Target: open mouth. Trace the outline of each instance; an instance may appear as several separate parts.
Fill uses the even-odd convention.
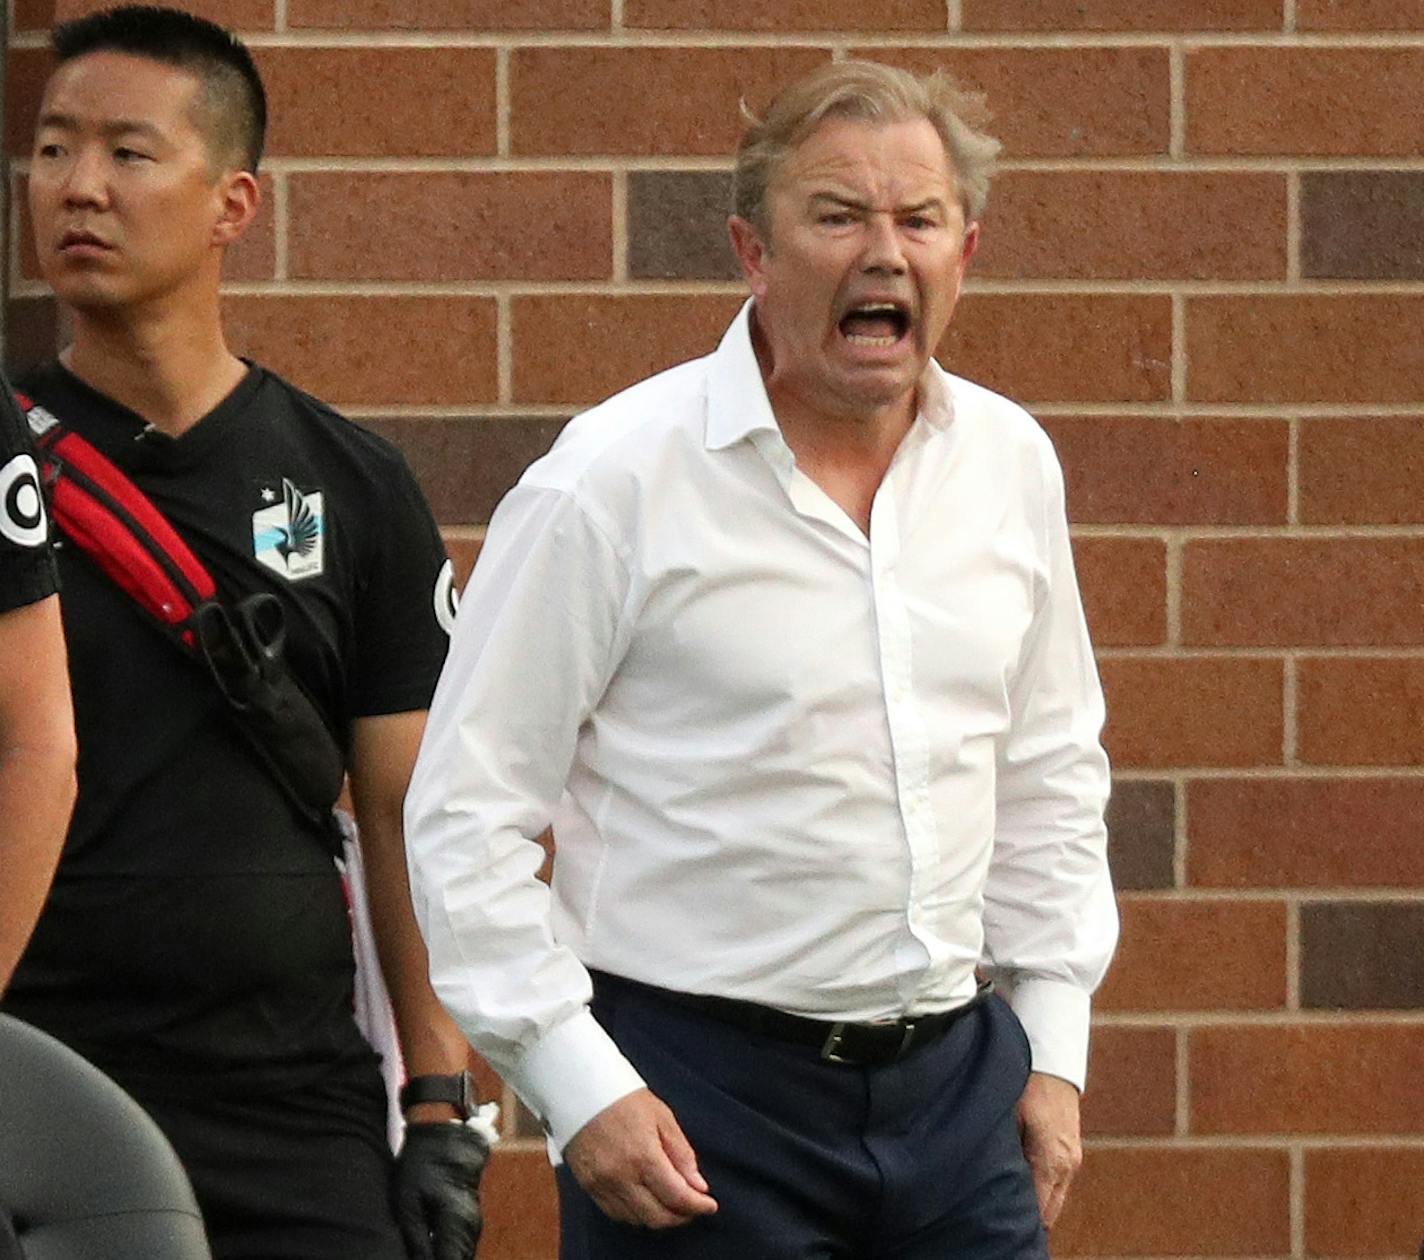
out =
[[[852,307],[839,322],[839,332],[853,345],[872,347],[889,347],[901,340],[909,332],[911,322],[908,313],[897,304],[888,302],[869,302]]]

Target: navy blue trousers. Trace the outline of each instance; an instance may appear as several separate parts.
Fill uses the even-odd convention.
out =
[[[1046,1260],[1048,1254],[1030,1171],[1023,1155],[1014,1111],[1030,1070],[1027,1038],[1007,1004],[994,995],[954,1023],[944,1036],[893,1064],[864,1068],[823,1062],[815,1050],[759,1036],[616,981],[598,987],[593,1011],[657,1096],[670,1106],[693,1147],[719,1212],[669,1230],[648,1230],[609,1221],[562,1166],[558,1171],[561,1213],[561,1260]]]

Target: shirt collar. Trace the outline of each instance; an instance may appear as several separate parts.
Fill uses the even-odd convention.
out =
[[[712,356],[711,370],[708,375],[705,444],[709,450],[723,450],[761,431],[781,437],[751,340],[750,320],[753,300],[749,298],[735,317]],[[918,382],[919,415],[935,430],[946,429],[953,419],[953,401],[947,374],[932,358]]]
[[[769,401],[751,338],[750,317],[753,301],[749,298],[735,317],[713,355],[708,380],[708,400],[705,442],[709,450],[725,449],[759,431],[781,434]]]

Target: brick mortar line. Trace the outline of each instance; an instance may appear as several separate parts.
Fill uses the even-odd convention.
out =
[[[630,282],[628,263],[630,239],[628,216],[628,183],[626,171],[613,172],[610,183],[612,239],[612,272],[614,283],[625,285]]]
[[[1171,296],[1171,321],[1170,378],[1171,400],[1175,405],[1182,405],[1187,401],[1188,390],[1187,312],[1185,296],[1180,292],[1173,292]]]
[[[1301,172],[1297,169],[1286,173],[1286,283],[1292,287],[1302,285],[1302,230],[1300,197],[1301,191]]]
[[[1424,767],[1412,766],[1251,766],[1231,767],[1196,765],[1174,765],[1169,767],[1136,767],[1134,772],[1138,778],[1158,781],[1174,775],[1201,781],[1266,781],[1275,782],[1320,781],[1348,782],[1385,780],[1390,782],[1424,780]],[[1126,778],[1125,772],[1119,772],[1118,778]]]
[[[965,285],[966,296],[976,293],[1003,293],[1030,296],[1068,295],[1089,296],[1135,296],[1199,298],[1272,297],[1295,299],[1306,297],[1345,297],[1356,299],[1374,296],[1424,297],[1424,280],[1367,281],[1310,279],[1301,281],[1298,286],[1289,286],[1287,281],[1258,278],[1239,280],[1148,279],[1136,280],[1118,278],[1084,279],[1038,277],[972,277]]]
[[[252,48],[379,48],[402,49],[496,48],[800,48],[831,52],[838,47],[876,49],[917,48],[1015,51],[1049,49],[1076,50],[1184,47],[1186,52],[1229,48],[1352,50],[1415,50],[1424,47],[1424,30],[1388,32],[1224,32],[1202,31],[1118,32],[991,32],[814,30],[756,31],[716,30],[671,31],[651,28],[537,31],[533,30],[483,31],[474,28],[422,31],[387,29],[356,31],[300,28],[284,30],[238,30],[245,43]],[[19,50],[45,47],[47,31],[26,31],[13,33],[9,47]]]
[[[495,76],[496,120],[496,150],[501,160],[507,160],[511,152],[512,102],[511,77],[508,50],[502,48],[496,53]]]
[[[1294,768],[1301,764],[1298,752],[1299,733],[1298,690],[1298,656],[1291,650],[1283,657],[1282,682],[1282,759],[1286,768]]]
[[[290,192],[287,176],[280,171],[272,172],[273,204],[274,256],[273,262],[275,281],[280,283],[289,280],[290,214]]]
[[[353,174],[370,173],[437,174],[446,173],[510,174],[527,173],[605,173],[618,170],[682,172],[733,171],[733,157],[721,154],[522,154],[498,152],[490,154],[415,156],[383,154],[357,155],[264,155],[263,170],[299,173]],[[1179,160],[1165,157],[1107,157],[1095,158],[1026,158],[1006,160],[997,168],[1001,174],[1242,175],[1281,175],[1323,173],[1424,173],[1424,159],[1369,158],[1313,159],[1286,157],[1275,159],[1240,159],[1210,158]],[[1269,283],[1264,279],[1209,281],[1180,278],[1149,283],[1208,284]],[[1366,280],[1348,281],[1308,278],[1315,284],[1346,283],[1375,286],[1402,282]],[[29,167],[28,153],[11,157],[11,169],[23,174]]]
[[[507,296],[501,295],[496,298],[497,393],[501,404],[508,404],[513,398],[513,376],[514,364],[512,318],[512,303]]]
[[[1177,1010],[1104,1012],[1093,1015],[1093,1028],[1139,1028],[1143,1027],[1202,1028],[1238,1027],[1249,1028],[1293,1028],[1305,1026],[1340,1026],[1354,1029],[1369,1028],[1404,1027],[1424,1030],[1424,1010],[1391,1011],[1387,1012],[1345,1010],[1291,1011],[1283,1008],[1279,1010],[1221,1010],[1185,1011]]]
[[[625,157],[606,155],[588,157],[525,155],[497,153],[464,157],[454,155],[431,157],[373,156],[279,157],[264,160],[264,169],[282,170],[295,174],[479,174],[494,175],[517,174],[607,174],[625,171],[668,171],[677,173],[713,170],[731,173],[732,163],[728,158],[717,156]]]
[[[369,294],[375,296],[481,296],[499,293],[535,296],[721,296],[746,292],[741,280],[714,281],[637,279],[634,291],[611,280],[565,280],[550,281],[487,277],[462,281],[432,282],[413,280],[307,280],[280,285],[264,280],[228,282],[228,292],[251,294],[334,296]],[[1077,280],[1006,280],[971,280],[965,287],[965,296],[1165,297],[1169,299],[1252,297],[1335,297],[1355,299],[1386,296],[1424,298],[1424,281],[1367,283],[1361,282],[1318,283],[1296,290],[1258,282],[1085,281]],[[30,296],[44,291],[41,281],[26,279],[14,295]],[[1245,407],[1301,410],[1292,400],[1273,404],[1242,403]],[[1363,399],[1356,407],[1345,403],[1320,404],[1345,412],[1378,405]],[[1195,401],[1189,398],[1156,401],[1185,407]],[[1136,403],[1106,405],[1150,407],[1152,399]],[[1091,400],[1057,400],[1078,405],[1092,405]],[[1197,406],[1236,406],[1200,401]]]
[[[1108,524],[1073,523],[1073,535],[1083,537],[1158,537],[1166,541],[1180,540],[1185,542],[1262,541],[1299,540],[1328,541],[1408,539],[1424,538],[1424,523],[1396,524],[1288,524],[1216,525],[1209,523],[1181,525],[1164,525],[1134,522]],[[1243,646],[1278,646],[1283,650],[1311,646],[1291,643],[1279,645],[1260,644]]]
[[[1370,645],[1359,647],[1314,648],[1293,646],[1176,646],[1168,644],[1133,645],[1127,644],[1112,644],[1096,647],[1096,656],[1102,660],[1140,658],[1174,660],[1210,659],[1226,657],[1237,659],[1261,658],[1282,660],[1288,663],[1294,660],[1339,659],[1388,659],[1424,661],[1424,644],[1405,647],[1378,647]]]
[[[962,32],[963,26],[963,12],[962,0],[946,0],[946,30],[952,33]]]
[[[277,283],[269,280],[231,281],[225,285],[226,292],[260,296],[514,296],[621,297],[644,296],[689,297],[745,294],[742,281],[664,281],[638,278],[635,290],[611,280],[539,280],[487,277],[476,279],[440,282],[367,278],[356,280],[315,279]],[[1385,296],[1424,298],[1424,282],[1373,287],[1339,286],[1309,292],[1262,288],[1253,289],[1208,285],[1184,294],[1168,285],[1151,282],[1138,286],[1071,281],[1061,282],[978,282],[965,287],[965,296],[1047,297],[1051,296],[1175,298],[1180,296],[1209,298],[1248,297],[1335,297],[1355,299]],[[1298,401],[1285,399],[1275,403],[1223,403],[1182,398],[1100,403],[1087,399],[1028,400],[1035,403],[1084,409],[1097,406],[1145,408],[1170,404],[1179,408],[1233,408],[1239,411],[1266,412],[1273,408],[1278,419],[1283,411],[1310,415]],[[1332,413],[1356,414],[1365,408],[1389,415],[1392,409],[1418,407],[1419,402],[1381,403],[1365,398],[1355,402],[1325,402],[1316,406]],[[14,296],[35,296],[47,293],[41,281],[28,278],[15,288]]]
[[[1264,154],[1260,155],[1188,154],[1178,157],[1163,152],[1111,154],[1083,157],[1046,156],[1007,157],[998,164],[997,171],[1004,173],[1033,171],[1207,174],[1211,173],[1282,174],[1342,171],[1389,172],[1416,172],[1424,168],[1424,159],[1405,155],[1310,155]]]
[[[1290,766],[1280,763],[1241,765],[1172,764],[1168,765],[1135,767],[1148,773],[1144,777],[1160,780],[1171,775],[1185,775],[1197,780],[1327,780],[1333,782],[1383,779],[1393,781],[1424,779],[1424,767],[1405,765],[1308,765]]]
[[[1182,638],[1183,564],[1184,540],[1179,537],[1163,538],[1165,545],[1165,592],[1166,642],[1162,647],[1173,651],[1180,647]],[[1076,526],[1071,532],[1075,535],[1089,537],[1093,535],[1080,535]]]
[[[1188,865],[1190,840],[1189,807],[1187,780],[1181,776],[1177,776],[1172,780],[1174,808],[1173,841],[1172,863],[1173,867],[1173,887],[1165,891],[1174,895],[1184,895],[1189,889]],[[1131,778],[1115,772],[1113,777],[1115,782],[1131,782]]]
[[[1305,421],[1332,420],[1418,418],[1421,402],[1392,404],[1364,403],[1354,405],[1325,403],[1314,406],[1297,404],[1222,404],[1188,400],[1184,403],[1160,402],[1036,402],[1031,405],[1035,414],[1046,417],[1062,416],[1088,418],[1140,418],[1166,421],[1183,419],[1222,420],[1256,420],[1280,422],[1289,418]]]
[[[1283,0],[1283,20],[1282,24],[1283,32],[1288,34],[1297,32],[1298,27],[1297,0]]]
[[[1411,1150],[1424,1149],[1424,1136],[1413,1134],[1377,1137],[1372,1135],[1236,1134],[1200,1134],[1180,1138],[1171,1134],[1149,1135],[1122,1135],[1102,1134],[1087,1136],[1084,1145],[1097,1150],[1168,1150],[1251,1149],[1286,1151],[1298,1146],[1305,1152],[1344,1150],[1372,1151],[1406,1149]],[[1114,1252],[1110,1260],[1122,1260]],[[1166,1260],[1160,1255],[1153,1260]]]
[[[289,31],[289,16],[287,0],[274,0],[273,7],[273,18],[274,32],[284,34]]]
[[[1131,904],[1190,904],[1213,905],[1242,904],[1282,904],[1289,910],[1307,905],[1344,903],[1408,905],[1424,905],[1424,889],[1353,890],[1305,890],[1298,888],[1265,889],[1247,888],[1184,887],[1155,889],[1117,889],[1118,900]],[[1287,1009],[1300,1010],[1299,1005]]]
[[[624,25],[625,15],[624,0],[611,0],[610,7],[610,30],[616,32],[622,32],[626,29]]]
[[[1302,955],[1300,900],[1292,894],[1285,898],[1286,931],[1285,940],[1286,990],[1286,1008],[1291,1011],[1299,1012],[1303,1009],[1301,1003],[1301,977]]]
[[[477,279],[441,282],[378,279],[340,280],[313,279],[281,286],[263,280],[232,282],[225,286],[228,292],[271,296],[492,296],[498,293],[514,296],[622,297],[637,296],[695,297],[746,294],[741,280],[713,281],[639,279],[635,291],[609,280],[541,280],[487,277]],[[1041,297],[1053,296],[1174,298],[1178,296],[1208,298],[1253,297],[1337,297],[1357,300],[1373,296],[1424,297],[1424,281],[1369,287],[1358,285],[1317,286],[1310,292],[1258,286],[1251,288],[1199,281],[1187,292],[1166,282],[1130,283],[1070,281],[977,281],[966,285],[965,298],[980,296]],[[1220,404],[1188,397],[1181,400],[1161,399],[1127,403],[1141,408],[1157,404],[1240,407],[1308,414],[1297,401],[1286,399],[1271,404],[1249,402]],[[1378,404],[1363,398],[1355,403],[1335,402],[1319,404],[1339,412],[1357,413],[1363,407],[1419,406],[1417,402]],[[1086,407],[1095,405],[1091,399],[1060,399],[1053,402]],[[25,281],[38,289],[39,281]]]
[[[1208,410],[1200,406],[1141,404],[1052,404],[1033,404],[1033,414],[1045,418],[1072,418],[1085,420],[1142,419],[1168,424],[1183,420],[1280,422],[1283,418],[1277,409],[1263,415],[1259,410]],[[1228,528],[1223,526],[1186,526],[1144,522],[1078,523],[1072,531],[1085,537],[1122,537],[1170,541],[1170,537],[1188,530]],[[397,414],[464,416],[470,414],[470,407],[392,403],[387,409],[363,404],[361,413],[380,416]],[[503,416],[568,415],[571,404],[488,404],[478,407],[481,416],[496,411]],[[1369,408],[1346,408],[1313,419],[1418,418],[1422,403],[1378,415]],[[1260,529],[1263,538],[1275,537],[1275,532],[1291,522],[1247,527]],[[40,287],[15,297],[48,297],[48,290]],[[346,408],[348,414],[357,414],[358,409]],[[580,409],[591,404],[579,403]]]

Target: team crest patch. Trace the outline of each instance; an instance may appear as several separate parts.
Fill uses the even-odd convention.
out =
[[[290,580],[297,580],[322,574],[323,568],[325,524],[323,495],[321,491],[301,492],[290,480],[282,478],[282,501],[256,511],[252,518],[255,558],[267,567]],[[273,492],[264,490],[264,497]]]

